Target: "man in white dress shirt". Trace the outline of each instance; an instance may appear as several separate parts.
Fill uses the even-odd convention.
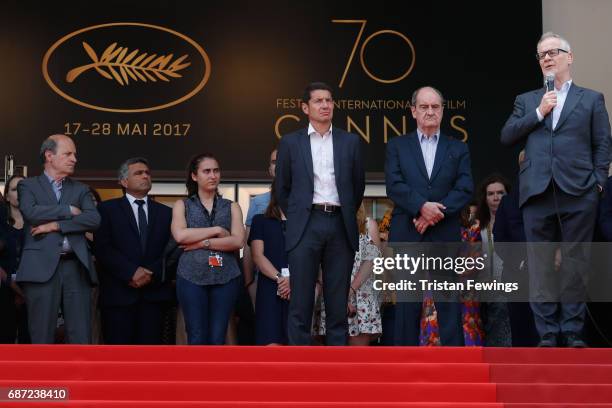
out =
[[[288,329],[289,343],[293,345],[307,345],[311,343],[311,327],[315,288],[318,272],[322,268],[322,286],[326,309],[326,345],[346,345],[348,340],[347,325],[347,303],[351,272],[355,253],[358,249],[358,233],[356,214],[363,198],[365,180],[361,150],[361,142],[358,136],[332,126],[334,105],[331,88],[323,83],[315,82],[306,86],[301,106],[309,121],[308,127],[284,136],[279,144],[275,179],[277,199],[287,218],[285,242],[289,257],[291,296],[289,310]]]

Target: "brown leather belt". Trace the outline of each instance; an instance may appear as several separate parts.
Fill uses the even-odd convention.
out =
[[[313,204],[312,207],[313,209],[322,211],[328,213],[333,213],[341,211],[341,207],[336,205],[328,204]]]

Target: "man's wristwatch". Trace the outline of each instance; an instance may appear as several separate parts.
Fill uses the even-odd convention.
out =
[[[210,241],[209,239],[205,239],[203,242],[204,248],[209,249],[210,247]]]

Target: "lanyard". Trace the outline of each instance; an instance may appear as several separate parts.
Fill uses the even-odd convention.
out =
[[[212,227],[213,226],[216,214],[216,209],[218,200],[217,199],[217,195],[215,195],[213,201],[213,206],[211,211],[209,215],[207,208],[206,210],[206,208],[202,203],[198,195],[197,200],[197,201],[201,207],[204,215],[209,224],[208,227]]]

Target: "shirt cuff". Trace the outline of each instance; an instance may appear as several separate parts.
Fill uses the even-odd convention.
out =
[[[541,122],[544,118],[544,117],[541,113],[539,109],[539,108],[540,107],[536,108],[536,113],[538,118],[538,122],[539,121]]]

